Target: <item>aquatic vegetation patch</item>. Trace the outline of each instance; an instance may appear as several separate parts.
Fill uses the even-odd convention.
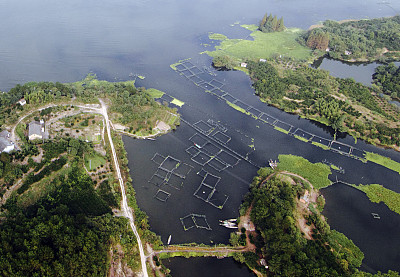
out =
[[[165,93],[159,90],[152,88],[147,89],[146,91],[151,97],[156,98],[161,98]]]
[[[289,131],[279,127],[275,126],[274,125],[274,129],[283,133],[288,134],[289,134]]]
[[[171,104],[178,105],[176,106],[182,107],[185,103],[184,102],[179,100],[175,98],[171,101]]]
[[[378,203],[382,202],[391,210],[399,214],[400,214],[400,194],[398,193],[383,187],[382,185],[376,184],[373,184],[369,185],[352,185],[356,188],[364,192],[367,196],[371,202]]]
[[[290,28],[282,32],[268,33],[264,33],[257,30],[259,28],[255,25],[243,25],[241,26],[247,29],[253,31],[250,35],[255,40],[237,39],[229,39],[225,36],[220,34],[210,34],[208,38],[222,41],[217,47],[215,51],[204,51],[212,57],[227,56],[241,60],[267,58],[272,57],[275,55],[283,55],[286,57],[290,57],[302,60],[307,60],[311,58],[311,51],[306,47],[299,44],[296,39],[302,34],[297,28],[293,30]]]
[[[246,110],[231,102],[227,101],[226,102],[228,105],[236,110],[248,115],[250,115],[250,113],[246,111]]]
[[[330,168],[328,165],[321,163],[312,163],[302,157],[293,155],[279,155],[278,158],[279,160],[278,169],[287,171],[292,172],[299,175],[308,180],[312,183],[314,187],[318,189],[326,187],[333,183],[327,177],[332,173]]]
[[[371,152],[365,152],[365,159],[368,161],[370,161],[383,166],[387,168],[397,172],[400,174],[400,163],[397,162],[387,157],[382,156],[378,154]]]

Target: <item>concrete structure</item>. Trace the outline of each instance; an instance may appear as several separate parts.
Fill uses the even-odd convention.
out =
[[[14,150],[15,148],[14,143],[9,140],[10,134],[7,130],[3,130],[5,131],[0,132],[0,153],[2,152],[6,152],[8,153]]]
[[[33,121],[29,123],[28,130],[28,136],[29,140],[44,139],[48,139],[49,137],[49,135],[45,127],[44,121],[39,122],[35,121]]]

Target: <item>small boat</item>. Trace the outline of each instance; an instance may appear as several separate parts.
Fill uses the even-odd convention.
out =
[[[274,162],[271,158],[269,161],[269,166],[273,169],[275,169],[277,167],[278,163],[276,160]]]
[[[223,226],[227,228],[231,228],[234,229],[238,228],[237,224],[233,221],[236,221],[236,219],[231,219],[227,220],[223,220],[225,221],[219,220],[221,226]]]
[[[170,235],[168,239],[167,245],[169,245],[171,241],[172,235]]]

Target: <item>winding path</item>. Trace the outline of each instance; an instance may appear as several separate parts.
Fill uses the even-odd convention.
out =
[[[124,184],[120,170],[118,159],[116,153],[112,139],[111,134],[109,121],[107,111],[107,107],[103,100],[99,99],[102,107],[101,112],[104,117],[108,136],[112,153],[116,171],[120,186],[121,190],[122,198],[122,203],[121,208],[124,215],[126,217],[129,219],[130,225],[136,237],[138,244],[139,251],[141,259],[142,271],[144,277],[148,277],[148,274],[146,264],[146,257],[144,253],[143,246],[135,225],[133,216],[131,208],[128,206],[126,194]]]

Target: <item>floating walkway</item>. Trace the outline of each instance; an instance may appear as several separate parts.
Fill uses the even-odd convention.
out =
[[[201,87],[205,92],[209,93],[222,100],[234,108],[254,118],[254,119],[270,125],[279,131],[295,137],[295,138],[322,148],[328,150],[357,159],[364,160],[366,152],[349,145],[333,140],[320,137],[282,121],[256,108],[241,101],[222,89],[224,83],[216,79],[215,78],[215,74],[210,74],[210,72],[202,70],[191,62],[187,60],[175,65],[176,69],[175,71],[186,78],[197,86]],[[204,134],[210,134],[211,132],[209,126],[213,124],[206,125],[202,123],[195,123],[194,125],[198,131]],[[222,143],[229,143],[229,138],[225,137],[223,133],[214,134],[215,139]]]

